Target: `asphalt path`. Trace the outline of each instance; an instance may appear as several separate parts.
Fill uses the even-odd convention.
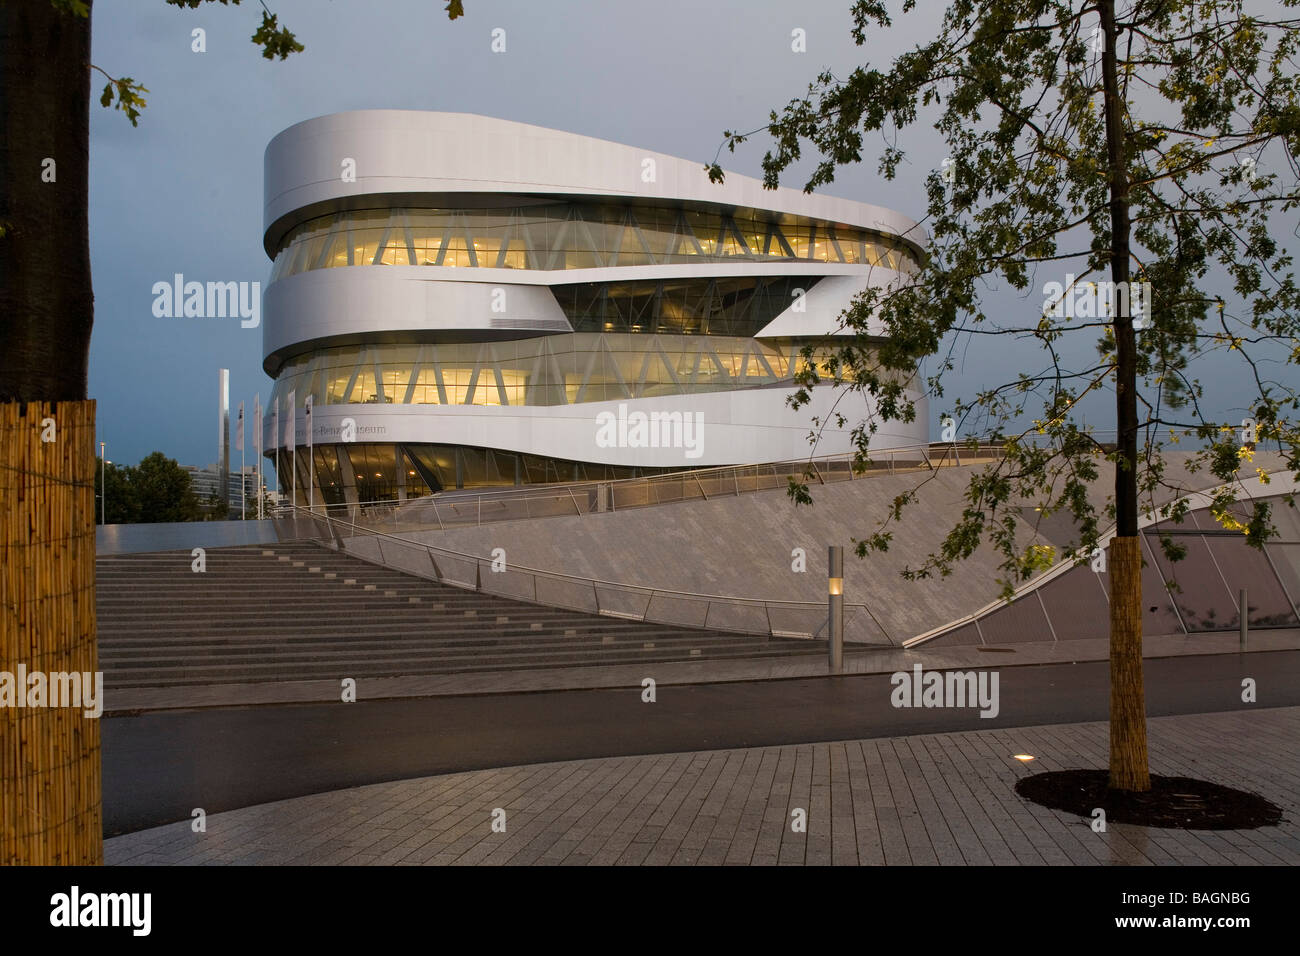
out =
[[[105,830],[109,836],[185,819],[199,806],[210,813],[324,791],[435,774],[572,759],[735,748],[1102,720],[1108,717],[1108,662],[1005,667],[994,653],[982,670],[998,672],[999,714],[980,718],[978,708],[894,708],[889,674],[656,687],[656,702],[643,702],[640,684],[627,688],[169,711],[104,719],[102,730]],[[1147,713],[1152,716],[1300,705],[1300,650],[1150,659],[1145,662]],[[1244,677],[1255,679],[1257,703],[1241,701]]]

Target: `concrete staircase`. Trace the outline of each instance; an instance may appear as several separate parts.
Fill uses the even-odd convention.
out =
[[[744,659],[825,654],[825,643],[657,625],[533,605],[447,586],[371,564],[309,542],[291,542],[262,547],[211,548],[206,551],[206,572],[193,572],[189,550],[101,556],[97,560],[97,601],[100,665],[109,688],[448,674],[466,672],[671,661]]]

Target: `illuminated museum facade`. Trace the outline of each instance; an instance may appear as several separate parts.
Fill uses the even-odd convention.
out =
[[[380,110],[339,113],[296,124],[273,138],[265,155],[265,248],[274,263],[263,307],[264,364],[282,417],[294,393],[299,500],[312,480],[316,503],[404,499],[447,489],[625,477],[709,466],[806,458],[811,421],[830,410],[835,390],[818,386],[809,406],[794,412],[786,403],[804,344],[826,343],[854,295],[868,285],[885,285],[916,268],[923,238],[916,223],[886,208],[788,189],[764,190],[759,180],[729,174],[722,185],[710,183],[701,163],[586,137],[472,114]],[[873,447],[912,445],[928,438],[924,413],[914,423],[883,425]],[[816,454],[851,450],[849,430],[864,410],[850,407],[847,427],[823,431]],[[313,395],[312,456],[306,455],[304,404]],[[282,488],[291,485],[288,455],[276,455]],[[267,414],[264,448],[273,448]]]

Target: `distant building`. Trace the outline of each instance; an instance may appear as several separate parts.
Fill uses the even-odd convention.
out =
[[[220,470],[218,465],[214,463],[201,468],[185,465],[181,466],[190,476],[192,489],[199,501],[200,505],[206,506],[211,500],[219,496],[220,478]],[[245,497],[244,506],[248,514],[255,517],[257,510],[258,478],[256,466],[245,466],[242,475],[242,486]],[[240,474],[233,471],[230,475],[228,505],[233,511],[238,512],[241,506],[241,487]]]

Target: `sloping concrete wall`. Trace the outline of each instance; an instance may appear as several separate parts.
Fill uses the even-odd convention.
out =
[[[698,593],[771,600],[825,602],[828,544],[845,546],[845,602],[867,605],[895,644],[971,613],[998,597],[998,556],[986,545],[956,565],[952,575],[908,582],[899,573],[936,551],[965,508],[968,481],[983,465],[812,486],[813,505],[797,507],[783,490],[598,514],[493,523],[482,526],[403,534],[436,547],[490,559],[495,548],[504,549],[508,565],[553,571],[604,581]],[[1020,548],[1036,543],[1056,546],[1058,559],[1075,536],[1059,515],[1041,522],[1028,502],[1023,517],[1012,510]],[[852,554],[853,538],[866,538],[886,515],[896,495],[919,488],[917,500],[904,510],[901,522],[887,525],[894,537],[888,551],[860,559]],[[1189,490],[1217,484],[1213,476],[1187,473],[1184,454],[1168,456],[1167,479],[1173,487],[1162,492],[1156,503],[1177,497],[1180,489]],[[1102,461],[1089,497],[1100,508],[1113,488],[1114,468]],[[1241,474],[1252,475],[1255,466],[1276,467],[1275,457],[1261,454]],[[807,571],[793,571],[792,551],[804,548]],[[360,555],[374,539],[353,539]]]
[[[866,536],[897,494],[917,483],[917,475],[839,483],[813,488],[814,505],[796,507],[783,490],[610,513],[512,522],[408,535],[440,548],[490,557],[494,548],[505,549],[507,563],[606,581],[699,593],[772,600],[825,602],[827,545],[839,544],[851,550],[853,536]],[[926,489],[923,502],[906,511],[889,552],[862,560],[846,555],[845,602],[868,604],[890,638],[897,642],[947,621],[996,597],[997,587],[988,556],[965,563],[947,579],[905,582],[898,573],[907,562],[918,563],[960,513],[968,468],[938,471]],[[806,572],[794,571],[794,549],[804,549]]]

